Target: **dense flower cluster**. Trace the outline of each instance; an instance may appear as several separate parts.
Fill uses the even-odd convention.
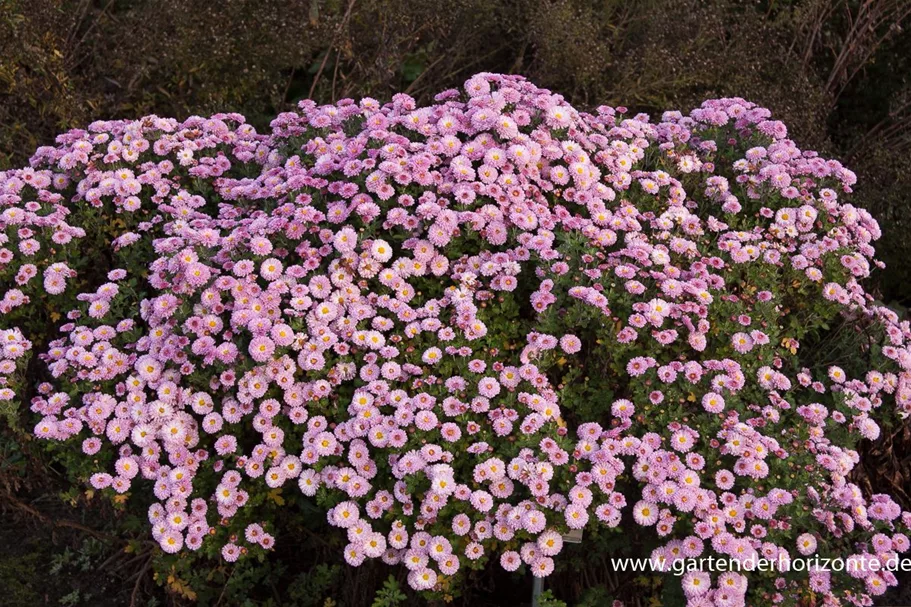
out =
[[[911,516],[886,494],[867,496],[846,478],[859,459],[852,445],[880,434],[878,419],[911,411],[911,329],[873,301],[857,280],[869,274],[880,229],[868,213],[842,201],[856,177],[839,163],[799,149],[768,111],[738,98],[709,101],[689,115],[667,111],[658,123],[608,107],[586,114],[518,77],[481,74],[422,108],[404,94],[383,105],[371,99],[320,106],[308,101],[274,120],[269,136],[259,135],[237,115],[95,123],[37,151],[29,168],[0,173],[0,275],[16,281],[2,296],[0,312],[13,319],[35,299],[64,293],[79,274],[68,260],[86,234],[73,217],[118,218],[109,254],[118,266],[77,296],[58,337],[39,354],[53,380],[38,385],[36,436],[57,440],[80,438],[85,455],[109,466],[91,475],[92,487],[122,493],[148,486],[157,500],[148,512],[153,534],[164,551],[197,550],[214,542],[226,561],[274,544],[261,496],[289,486],[325,506],[329,522],[348,535],[344,559],[355,567],[370,557],[407,567],[412,588],[433,591],[442,577],[491,561],[549,576],[568,529],[650,528],[656,562],[701,556],[789,558],[817,553],[886,559],[907,549]],[[771,604],[792,604],[811,591],[830,604],[864,604],[896,581],[890,572],[861,571],[853,577],[821,570],[799,577],[689,574],[682,579],[690,607],[743,605],[750,590]],[[799,337],[843,314],[882,337],[863,374],[800,366]],[[31,346],[22,330],[3,329],[0,373],[11,376]]]

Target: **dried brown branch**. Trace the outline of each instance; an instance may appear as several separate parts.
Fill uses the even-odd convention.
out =
[[[330,55],[335,48],[339,38],[349,20],[357,0],[350,0],[345,14],[334,34],[332,41],[327,49],[309,90],[308,94],[308,98],[312,99],[314,92]],[[338,63],[338,55],[335,63]]]
[[[136,576],[136,580],[131,594],[130,607],[136,607],[139,590],[145,578],[146,573],[151,566],[152,560],[150,555]]]
[[[846,88],[868,63],[871,58],[911,13],[911,3],[906,0],[864,0],[854,12],[847,1],[842,2],[849,28],[840,46],[836,50],[836,57],[826,82],[825,88],[836,101]]]
[[[38,520],[42,523],[58,527],[75,529],[101,540],[112,541],[122,541],[117,538],[90,528],[79,523],[65,519],[51,519],[32,506],[20,500],[13,495],[9,494],[4,494],[1,499],[0,503],[4,503]]]

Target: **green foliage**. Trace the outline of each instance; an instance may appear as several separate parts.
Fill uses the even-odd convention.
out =
[[[326,599],[330,598],[330,591],[339,581],[341,577],[341,567],[337,565],[330,565],[326,563],[320,563],[308,571],[299,574],[288,589],[288,599],[297,607],[319,607],[323,605]]]
[[[599,607],[605,605],[610,605],[612,599],[611,595],[605,587],[601,586],[594,586],[586,589],[576,604],[576,607]]]
[[[66,546],[63,551],[54,555],[51,560],[50,573],[53,575],[59,575],[67,568],[72,568],[82,572],[88,572],[98,565],[105,551],[104,545],[96,539],[92,538],[87,538],[75,552]]]
[[[403,604],[407,597],[402,591],[399,582],[391,574],[388,579],[384,582],[383,587],[378,591],[372,604],[372,607],[397,607]]]
[[[41,562],[41,555],[34,553],[21,558],[11,556],[0,558],[0,587],[2,587],[6,604],[13,606],[23,606],[40,604],[41,598],[39,581],[34,575]]]
[[[567,607],[567,603],[554,597],[553,590],[547,589],[537,598],[537,607]]]

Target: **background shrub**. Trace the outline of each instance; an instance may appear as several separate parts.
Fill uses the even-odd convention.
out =
[[[403,90],[424,101],[436,91],[460,84],[468,74],[483,70],[524,73],[538,84],[562,92],[574,105],[621,104],[650,113],[670,107],[686,108],[707,97],[739,94],[772,109],[801,143],[843,160],[860,175],[854,201],[874,214],[886,228],[878,247],[890,270],[876,275],[878,294],[896,308],[907,305],[908,201],[911,106],[908,80],[911,39],[907,31],[909,2],[828,0],[771,2],[571,1],[449,2],[444,12],[435,0],[380,1],[247,1],[0,0],[0,168],[22,166],[36,146],[51,143],[58,132],[103,117],[134,117],[149,113],[181,117],[236,109],[261,126],[305,96],[325,102],[348,96],[370,95],[383,100]],[[4,428],[0,474],[4,509],[38,525],[34,529],[81,549],[87,530],[101,534],[114,561],[99,568],[117,578],[121,563],[130,583],[122,600],[129,600],[135,579],[148,579],[143,560],[123,555],[123,536],[145,537],[143,529],[128,513],[100,505],[84,520],[85,505],[99,501],[81,491],[60,489],[62,469],[52,467],[21,432]],[[268,589],[275,579],[293,579],[302,596],[323,592],[354,605],[382,585],[384,574],[360,572],[355,591],[346,568],[308,568],[327,556],[316,549],[290,569],[248,574]],[[900,471],[909,454],[901,432],[862,459],[869,475],[858,480],[907,496],[908,486]],[[822,360],[832,363],[838,345],[850,353],[853,335],[835,328],[816,342]],[[49,543],[38,541],[31,551],[50,563]],[[586,587],[606,583],[593,566]],[[219,594],[224,582],[216,571],[208,582]],[[170,588],[179,595],[183,579],[177,571]],[[106,260],[87,257],[87,265],[107,266]],[[143,555],[139,539],[127,546]],[[301,533],[323,534],[318,525]],[[579,582],[565,579],[566,590]],[[11,525],[3,534],[16,537]]]

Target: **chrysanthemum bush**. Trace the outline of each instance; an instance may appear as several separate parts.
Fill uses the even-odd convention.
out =
[[[24,402],[40,419],[33,433],[81,455],[66,460],[97,491],[155,497],[148,514],[152,535],[165,553],[197,552],[231,561],[262,554],[281,541],[273,514],[311,499],[348,540],[343,557],[352,567],[372,558],[407,568],[411,587],[432,593],[465,568],[501,567],[547,577],[559,564],[563,533],[583,528],[587,537],[624,531],[659,562],[691,557],[792,559],[808,555],[885,561],[908,550],[911,516],[886,494],[869,494],[849,480],[860,440],[873,440],[911,411],[911,329],[863,290],[881,230],[867,212],[846,202],[856,176],[838,162],[798,148],[770,112],[742,99],[709,100],[688,115],[668,111],[655,121],[606,106],[586,114],[519,77],[479,74],[424,108],[406,95],[321,106],[306,100],[260,135],[238,115],[96,122],[36,151],[28,168],[0,173],[0,253],[3,401]],[[851,572],[690,572],[681,579],[689,605],[797,604],[812,595],[825,604],[866,604],[896,582],[891,573],[866,566]],[[838,322],[848,322],[864,346],[851,365],[807,367],[799,344]],[[59,334],[37,349],[38,313],[60,308]],[[32,387],[24,367],[34,356],[48,379]],[[102,250],[84,248],[100,234],[107,238]]]

